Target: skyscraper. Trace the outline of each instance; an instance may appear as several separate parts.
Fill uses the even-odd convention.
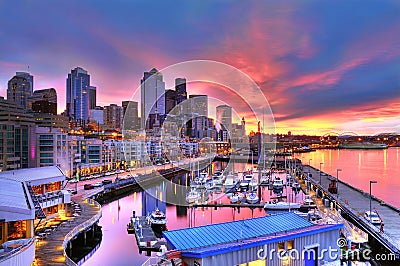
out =
[[[166,90],[165,95],[165,114],[171,113],[169,112],[175,107],[176,101],[176,91],[172,90]]]
[[[87,71],[80,67],[71,70],[66,81],[66,110],[69,117],[77,120],[88,121],[89,117],[90,97],[90,75],[88,75]]]
[[[123,109],[122,107],[115,104],[112,104],[108,106],[104,106],[104,125],[110,129],[119,130],[122,128],[123,120]]]
[[[218,127],[222,125],[224,129],[228,130],[229,133],[232,129],[232,107],[227,105],[221,105],[216,107],[216,117],[217,123],[217,130],[222,129]]]
[[[90,101],[89,106],[90,104],[90,109],[95,109],[96,105],[96,88],[95,86],[91,86],[89,87],[90,95]]]
[[[33,90],[33,76],[28,73],[22,72],[16,72],[16,74],[13,78],[9,80],[8,84],[7,95],[7,100],[25,109],[27,108],[27,101],[30,96],[32,96]]]
[[[165,97],[163,97],[165,92],[165,83],[163,80],[162,72],[161,74],[157,69],[154,68],[148,72],[144,72],[144,76],[141,82],[141,118],[142,128],[145,128],[148,117],[152,114],[165,115]]]
[[[138,116],[138,102],[134,101],[122,101],[123,115],[123,128],[127,130],[139,130],[141,125],[140,120],[141,120]]]
[[[176,100],[176,103],[177,105],[186,100],[187,100],[186,82],[186,79],[184,78],[176,78],[175,81]]]

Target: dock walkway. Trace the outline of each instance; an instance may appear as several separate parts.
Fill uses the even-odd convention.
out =
[[[40,240],[36,243],[35,258],[33,265],[66,265],[69,258],[64,257],[64,249],[65,241],[68,236],[72,237],[74,236],[70,233],[75,231],[77,233],[86,229],[84,224],[88,225],[88,221],[93,221],[101,217],[101,209],[98,204],[94,204],[89,200],[80,200],[76,202],[80,204],[82,210],[81,215],[71,220],[60,225],[49,235],[44,240]]]
[[[334,196],[346,209],[351,210],[354,215],[358,216],[361,222],[368,227],[369,231],[371,231],[385,239],[387,243],[399,252],[400,250],[400,229],[399,225],[400,219],[400,210],[392,206],[386,204],[381,200],[373,196],[372,199],[372,210],[376,210],[382,218],[384,225],[384,233],[380,231],[379,226],[374,226],[368,223],[363,217],[364,212],[369,210],[369,191],[365,192],[353,187],[345,182],[339,180],[338,189],[338,195]],[[321,185],[326,192],[330,182],[327,175],[321,173],[321,184],[319,184],[320,178],[320,171],[312,167],[305,166],[303,171],[311,173],[312,175],[311,181],[318,186]]]

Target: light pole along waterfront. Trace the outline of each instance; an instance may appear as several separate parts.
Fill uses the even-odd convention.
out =
[[[374,180],[370,180],[369,183],[370,181],[370,187],[369,185],[370,193],[369,193],[370,195],[369,199],[370,197],[369,208],[370,209],[369,216],[369,222],[372,223],[371,219],[372,209],[372,184],[376,184],[378,182]]]
[[[338,193],[340,191],[338,190],[339,182],[339,172],[343,170],[338,168],[336,172],[337,173],[336,178],[337,176],[336,192],[337,199],[339,195]]]
[[[320,179],[319,177],[320,181],[319,179],[319,184],[322,185],[321,182],[321,166],[325,163],[321,162],[320,161],[319,175]]]

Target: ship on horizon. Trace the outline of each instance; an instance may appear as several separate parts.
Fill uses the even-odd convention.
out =
[[[341,149],[387,149],[388,147],[388,145],[383,143],[362,142],[352,142],[348,143],[342,143],[338,145],[338,148]]]

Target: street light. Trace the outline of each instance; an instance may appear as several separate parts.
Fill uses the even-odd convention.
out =
[[[321,162],[320,163],[320,170],[319,168],[320,172],[319,171],[320,178],[320,182],[319,182],[322,187],[321,176],[321,166],[325,163]]]
[[[369,203],[370,207],[369,218],[370,223],[371,223],[371,219],[372,207],[372,184],[376,184],[378,182],[374,180],[370,180],[369,182],[370,182],[370,205]]]
[[[336,192],[336,196],[338,197],[338,192],[339,178],[339,172],[343,170],[341,169],[337,169],[337,176],[336,174],[337,178],[337,183],[336,188],[337,186],[336,190],[337,188]]]

